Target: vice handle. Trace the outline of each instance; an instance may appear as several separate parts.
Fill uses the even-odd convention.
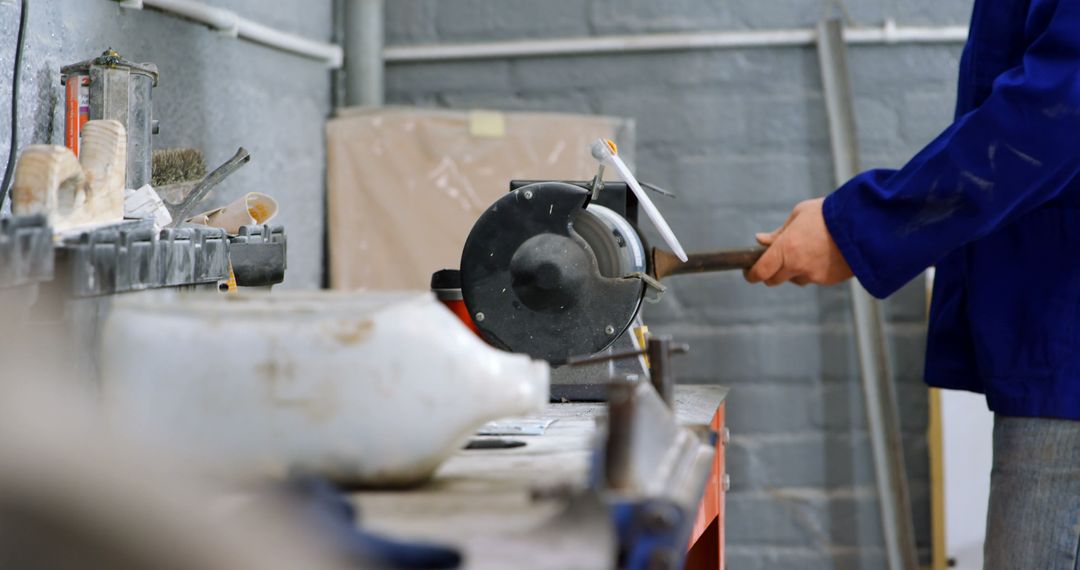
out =
[[[751,248],[703,253],[689,254],[687,262],[683,263],[671,252],[654,247],[652,254],[652,275],[659,280],[670,276],[697,273],[750,269],[768,248],[761,246]]]

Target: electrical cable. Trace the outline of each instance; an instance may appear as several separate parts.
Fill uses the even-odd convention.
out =
[[[22,63],[29,9],[27,0],[21,0],[20,19],[14,63],[11,110],[11,130],[9,154],[3,180],[0,184],[0,210],[7,200],[14,172],[18,143],[18,105],[21,79]]]

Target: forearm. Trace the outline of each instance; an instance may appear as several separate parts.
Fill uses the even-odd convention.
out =
[[[1080,45],[1080,13],[1077,0],[1062,0],[1049,28],[1029,48],[1023,65],[1007,72],[996,81],[991,95],[978,109],[960,118],[899,171],[871,171],[857,177],[826,198],[823,213],[830,233],[857,277],[873,295],[886,296],[957,247],[983,236],[1059,196],[1080,172]]]

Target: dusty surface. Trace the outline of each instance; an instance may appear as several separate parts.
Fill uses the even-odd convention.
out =
[[[556,419],[543,436],[512,438],[527,443],[525,447],[501,450],[460,450],[441,466],[432,481],[418,488],[402,491],[362,491],[352,495],[365,528],[385,532],[394,536],[431,540],[464,548],[471,566],[483,566],[487,550],[478,546],[496,544],[495,538],[527,533],[558,513],[561,505],[559,501],[532,500],[533,490],[548,490],[565,487],[582,488],[586,486],[597,418],[605,413],[603,404],[584,404],[554,404],[535,418]],[[678,386],[676,399],[679,418],[683,424],[708,424],[728,390],[716,386]],[[520,553],[523,559],[529,558],[528,551]]]

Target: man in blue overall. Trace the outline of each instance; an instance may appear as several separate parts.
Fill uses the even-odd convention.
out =
[[[859,175],[823,199],[800,202],[780,229],[757,237],[769,249],[746,276],[752,282],[832,285],[854,276],[871,294],[884,299],[931,265],[937,268],[930,318],[925,376],[931,386],[984,393],[996,417],[986,551],[986,569],[1080,569],[1080,182],[1080,0],[976,0],[969,39],[961,61],[957,111],[953,124],[900,170],[874,170]]]

